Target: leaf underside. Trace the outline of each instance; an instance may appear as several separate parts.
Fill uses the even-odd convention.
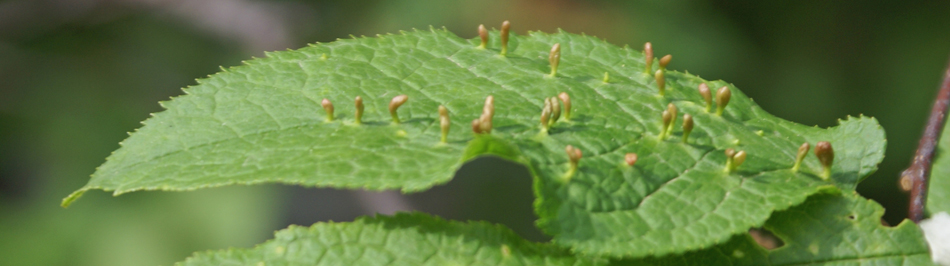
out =
[[[249,249],[232,249],[197,253],[178,265],[470,265],[608,265],[606,261],[594,258],[574,255],[549,243],[535,243],[524,240],[502,226],[479,222],[449,222],[420,213],[401,213],[394,216],[362,217],[353,222],[341,223],[317,223],[310,227],[293,226],[277,232],[274,239]],[[735,235],[728,242],[706,249],[667,257],[620,260],[609,262],[612,266],[713,265],[753,266],[762,265],[931,265],[928,249],[919,230],[908,220],[895,227],[885,227],[879,223],[884,211],[881,206],[852,192],[844,194],[818,194],[809,198],[806,202],[787,210],[775,213],[765,224],[763,228],[771,231],[785,243],[775,250],[765,250],[748,234]]]
[[[734,265],[770,265],[774,266],[789,265],[933,265],[930,259],[928,248],[915,224],[907,220],[894,227],[887,227],[880,224],[884,209],[878,204],[850,191],[843,194],[819,194],[811,197],[804,203],[788,210],[775,213],[765,224],[764,228],[770,231],[783,241],[784,245],[773,250],[767,250],[758,245],[749,234],[737,235],[725,243],[708,249],[690,252],[678,256],[614,262],[614,265]]]
[[[276,233],[275,238],[250,249],[232,249],[198,253],[177,265],[183,266],[202,265],[292,266],[347,265],[549,265],[606,265],[606,261],[575,257],[565,250],[549,244],[532,243],[521,238],[507,228],[482,222],[451,222],[419,213],[403,214],[393,216],[361,217],[350,223],[317,223],[310,227],[292,226]]]
[[[495,155],[526,165],[534,176],[538,224],[555,242],[582,254],[615,257],[661,256],[706,248],[763,224],[774,211],[791,208],[815,193],[854,189],[858,181],[875,171],[885,149],[884,133],[874,118],[851,117],[828,129],[800,125],[771,116],[730,84],[672,71],[666,73],[667,93],[660,97],[652,76],[644,73],[643,54],[587,36],[564,33],[512,36],[508,56],[498,56],[497,32],[493,32],[489,49],[478,49],[476,40],[464,40],[447,31],[434,29],[312,45],[295,51],[276,52],[215,74],[184,90],[187,94],[162,103],[167,110],[153,115],[94,173],[89,183],[63,200],[66,206],[90,188],[114,191],[114,195],[140,190],[186,190],[227,185],[273,182],[321,187],[387,189],[417,192],[448,181],[463,163],[478,156]],[[808,155],[798,173],[791,170],[799,144],[830,140],[836,152],[831,181],[819,179],[821,167],[814,155]],[[539,119],[544,98],[567,92],[572,98],[571,120],[557,121],[547,133],[541,133]],[[669,102],[694,118],[696,126],[686,143],[682,143],[681,117],[669,138],[660,140],[661,114]],[[714,88],[729,86],[733,96],[721,117],[704,111],[704,101],[695,88],[703,82]],[[494,132],[475,136],[467,123],[479,117],[487,95],[495,96]],[[735,173],[723,171],[727,147],[748,152],[748,158]],[[441,143],[437,107],[445,104],[453,122],[447,143]],[[568,144],[579,148],[585,154],[575,175],[565,179],[570,164],[564,150]],[[410,100],[398,110],[402,123],[391,123],[387,105],[393,95],[407,94]],[[549,77],[548,52],[554,43],[561,43],[561,64],[556,77]],[[352,101],[357,95],[363,97],[366,107],[362,125],[354,125]],[[320,101],[326,97],[336,105],[335,121],[327,122]],[[637,153],[640,159],[632,168],[623,162],[626,153]]]

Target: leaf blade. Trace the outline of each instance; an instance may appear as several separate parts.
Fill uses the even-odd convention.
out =
[[[293,226],[275,233],[275,238],[250,249],[232,249],[217,251],[199,252],[176,265],[397,265],[605,265],[606,261],[590,258],[577,257],[553,245],[530,242],[521,238],[505,227],[481,222],[461,222],[447,221],[419,213],[400,213],[393,216],[361,217],[352,222],[340,223],[317,223],[310,227]]]
[[[776,213],[764,226],[783,241],[784,245],[773,250],[765,250],[748,234],[737,235],[725,243],[705,250],[690,252],[678,257],[673,256],[640,260],[615,261],[613,265],[818,265],[933,265],[927,245],[921,232],[913,222],[906,220],[894,227],[886,227],[879,223],[884,210],[879,204],[853,193],[849,192],[842,194],[821,194],[813,196],[804,204]]]
[[[555,237],[555,242],[583,253],[616,257],[638,257],[678,253],[711,246],[765,222],[771,213],[802,203],[809,195],[830,190],[851,190],[883,157],[884,134],[874,118],[854,117],[829,130],[807,127],[770,116],[732,85],[669,70],[666,97],[658,96],[651,76],[643,74],[643,54],[590,37],[564,33],[515,36],[507,57],[498,56],[495,49],[478,49],[473,43],[441,29],[338,41],[286,52],[277,52],[214,75],[185,90],[189,94],[164,103],[167,111],[156,114],[99,168],[87,185],[63,201],[66,205],[88,189],[114,190],[115,195],[138,190],[186,190],[231,184],[253,184],[266,182],[346,188],[421,190],[448,181],[463,162],[479,156],[494,155],[527,165],[535,180],[536,208],[541,229]],[[838,153],[831,183],[820,179],[821,166],[811,154],[797,173],[789,171],[799,144],[831,139]],[[558,122],[546,133],[540,133],[538,117],[544,99],[567,91],[573,100],[571,120]],[[661,112],[670,102],[697,121],[688,143],[679,142],[681,131],[674,126],[671,139],[659,139]],[[722,117],[707,113],[695,88],[701,83],[732,88],[733,96]],[[491,135],[474,135],[465,123],[479,117],[485,96],[495,96],[495,129]],[[449,108],[454,126],[447,143],[441,144],[436,109],[440,104]],[[745,150],[750,157],[735,173],[723,172],[726,148]],[[586,153],[575,176],[565,177],[569,163],[563,148],[570,144]],[[407,94],[411,100],[398,110],[403,123],[391,124],[386,106],[393,95]],[[552,43],[561,43],[561,62],[557,77],[548,77],[547,52]],[[365,99],[364,125],[352,125],[353,109],[345,104],[358,95]],[[326,123],[319,101],[324,98],[332,99],[337,107],[336,121]],[[633,168],[624,164],[625,153],[640,153],[640,161]],[[685,212],[671,212],[670,201]],[[603,83],[603,72],[610,73],[611,80]]]

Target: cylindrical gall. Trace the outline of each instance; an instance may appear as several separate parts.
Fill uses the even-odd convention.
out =
[[[397,111],[400,106],[407,102],[409,96],[405,95],[398,95],[393,98],[390,103],[388,107],[390,113],[392,117],[394,123],[399,123],[401,122],[398,116],[398,112]]]
[[[509,37],[510,29],[510,22],[506,20],[502,23],[500,35],[502,46],[500,54],[503,55],[507,55]]]
[[[334,116],[334,107],[332,103],[328,99],[324,98],[321,103],[322,108],[325,110],[326,114],[326,121],[329,122],[333,120]]]

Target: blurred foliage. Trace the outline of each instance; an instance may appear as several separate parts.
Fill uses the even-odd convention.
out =
[[[321,219],[350,220],[358,211],[334,216],[321,210],[345,204],[346,196],[319,203],[297,195],[334,192],[278,186],[231,187],[180,193],[140,192],[113,198],[105,193],[88,193],[81,202],[65,210],[57,206],[61,198],[88,181],[88,176],[150,112],[161,111],[156,102],[181,93],[180,88],[193,84],[195,79],[218,71],[218,65],[231,66],[262,51],[230,35],[215,32],[212,22],[189,19],[167,7],[180,1],[0,1],[0,135],[0,254],[4,265],[168,265],[195,251],[233,246],[250,247],[291,222],[306,225]],[[887,210],[885,220],[894,225],[906,215],[906,195],[898,191],[897,176],[909,163],[950,51],[950,2],[935,1],[863,2],[805,1],[571,1],[563,0],[407,1],[283,1],[219,0],[210,3],[262,4],[285,23],[289,37],[280,44],[293,49],[311,42],[442,25],[463,37],[474,37],[477,24],[498,27],[503,20],[512,20],[514,32],[566,30],[585,33],[639,49],[644,41],[652,41],[657,55],[673,54],[672,68],[734,83],[769,112],[795,122],[831,127],[837,118],[861,113],[878,118],[889,136],[886,157],[879,170],[858,188],[860,193],[881,203]],[[459,179],[432,191],[407,197],[414,208],[454,219],[478,219],[509,224],[516,232],[534,239],[543,239],[532,226],[531,195],[524,169],[509,163],[489,170],[484,162],[463,167]],[[27,2],[35,13],[19,12]],[[269,31],[248,26],[238,30]]]

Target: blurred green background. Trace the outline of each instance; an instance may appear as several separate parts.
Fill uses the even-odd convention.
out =
[[[345,221],[362,214],[415,209],[454,219],[474,219],[505,223],[529,239],[545,240],[532,226],[530,181],[524,168],[496,160],[482,160],[465,166],[454,181],[425,193],[403,196],[393,192],[371,193],[272,185],[208,189],[191,192],[138,192],[116,197],[94,190],[68,209],[59,208],[59,200],[85,183],[92,172],[149,113],[161,111],[157,102],[182,93],[179,88],[195,84],[194,80],[268,51],[299,48],[308,43],[441,25],[463,37],[475,37],[478,23],[496,27],[509,19],[518,35],[530,30],[550,32],[560,29],[602,37],[615,44],[637,47],[651,40],[657,55],[674,54],[672,68],[734,83],[768,111],[780,117],[808,125],[831,126],[848,115],[864,114],[877,117],[888,134],[887,156],[879,171],[859,186],[859,192],[887,207],[886,220],[893,225],[905,217],[906,195],[897,189],[897,174],[909,164],[950,52],[950,1],[698,1],[552,1],[530,0],[409,1],[97,0],[0,0],[0,265],[169,265],[201,250],[251,246],[270,238],[273,231],[293,223],[306,225],[323,220]]]

